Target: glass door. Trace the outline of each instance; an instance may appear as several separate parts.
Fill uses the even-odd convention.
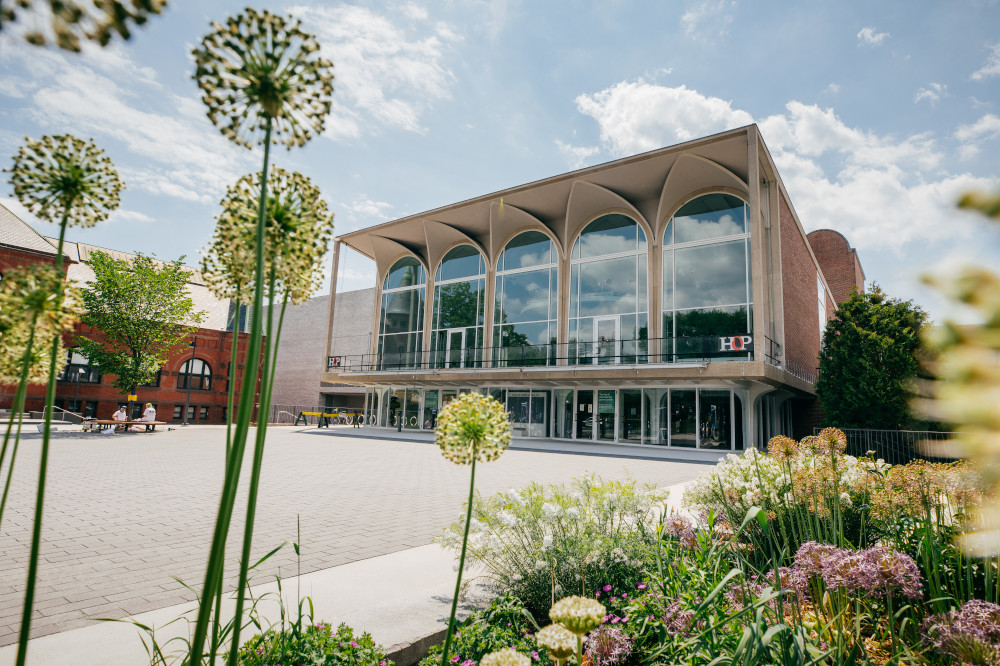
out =
[[[459,368],[464,367],[464,356],[466,328],[458,328],[447,330],[445,365],[446,368]]]
[[[615,390],[598,390],[598,400],[597,439],[607,441],[615,441],[615,423],[616,417],[615,402],[616,394]]]
[[[600,364],[616,364],[620,355],[619,346],[620,319],[616,316],[610,317],[598,317],[594,319],[594,347],[595,363]]]
[[[594,438],[593,430],[594,422],[594,390],[577,390],[576,429],[575,435],[576,439],[583,439],[590,440]]]

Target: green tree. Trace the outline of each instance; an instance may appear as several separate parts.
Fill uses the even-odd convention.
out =
[[[911,385],[921,367],[916,354],[920,344],[920,334],[928,315],[912,302],[889,297],[875,284],[869,291],[862,294],[853,290],[848,299],[842,303],[826,326],[820,355],[819,378],[816,384],[817,395],[829,422],[839,427],[894,429],[910,424],[912,419],[908,403],[912,396]]]
[[[191,325],[201,322],[204,313],[195,311],[193,302],[186,288],[189,274],[179,261],[161,262],[140,254],[130,259],[117,259],[103,252],[94,252],[87,263],[96,274],[83,293],[84,312],[82,321],[103,333],[103,339],[97,340],[81,337],[77,339],[80,351],[105,373],[117,376],[113,384],[123,393],[134,391],[139,385],[151,382],[162,365],[192,331]]]

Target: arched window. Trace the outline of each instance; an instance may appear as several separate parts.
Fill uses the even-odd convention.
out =
[[[100,383],[101,379],[100,371],[96,363],[92,364],[86,356],[76,349],[69,349],[66,353],[67,360],[62,372],[58,377],[58,381],[63,381],[85,383]]]
[[[482,359],[484,313],[485,305],[485,280],[486,264],[480,251],[471,245],[460,245],[449,251],[442,260],[436,273],[432,316],[431,352],[436,367],[477,367]]]
[[[571,343],[570,355],[577,363],[643,363],[647,361],[648,321],[647,261],[647,240],[644,231],[633,219],[621,214],[609,214],[597,218],[584,229],[574,246],[571,262],[569,338]]]
[[[667,362],[694,358],[747,359],[752,347],[741,341],[752,333],[752,301],[748,207],[744,201],[731,195],[718,193],[700,196],[683,205],[669,222],[664,237],[663,264],[663,360]],[[732,344],[723,345],[719,339],[741,337],[735,352]]]
[[[422,346],[423,320],[426,277],[423,266],[415,257],[404,257],[396,262],[389,270],[384,280],[381,303],[378,348],[380,361],[378,369],[411,368],[419,365]]]
[[[211,390],[211,369],[207,362],[201,359],[195,358],[187,360],[183,363],[178,373],[177,387],[180,389],[186,389],[189,387],[194,390]]]
[[[554,363],[556,354],[553,348],[558,336],[557,322],[558,254],[554,244],[549,237],[539,231],[529,231],[520,234],[507,243],[497,262],[497,269],[493,334],[494,364],[498,366],[543,365]]]

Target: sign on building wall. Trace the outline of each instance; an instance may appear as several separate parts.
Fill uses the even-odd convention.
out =
[[[719,337],[720,352],[731,352],[752,351],[753,338],[750,336],[731,336],[727,337]]]

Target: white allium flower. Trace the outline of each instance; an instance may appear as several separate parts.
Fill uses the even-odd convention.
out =
[[[553,539],[552,535],[545,535],[543,538],[542,549],[547,550],[551,549],[553,545]]]
[[[523,578],[522,574],[516,573],[511,576],[511,580],[517,582],[517,581],[521,581]]]
[[[563,593],[563,589],[561,585],[557,584],[554,589],[555,595],[560,597]]]
[[[583,636],[601,624],[606,613],[606,608],[595,599],[577,596],[571,596],[561,600],[551,607],[549,614],[551,620],[555,623],[562,625],[571,632],[579,636]]]
[[[521,521],[517,516],[510,512],[502,509],[498,516],[499,519],[502,524],[508,527],[514,527]]]
[[[500,550],[502,546],[502,542],[498,536],[494,534],[491,534],[488,540],[488,544],[490,548],[496,550]]]
[[[846,492],[842,492],[840,495],[840,500],[842,505],[846,508],[850,508],[853,506],[852,501],[850,495]]]
[[[536,571],[540,571],[545,569],[548,567],[548,563],[543,560],[536,560],[534,567]]]
[[[543,517],[549,521],[554,521],[561,515],[562,511],[561,507],[559,505],[550,503],[544,503],[542,507]]]
[[[580,517],[580,510],[575,507],[571,507],[567,509],[566,513],[568,517],[575,520]]]

